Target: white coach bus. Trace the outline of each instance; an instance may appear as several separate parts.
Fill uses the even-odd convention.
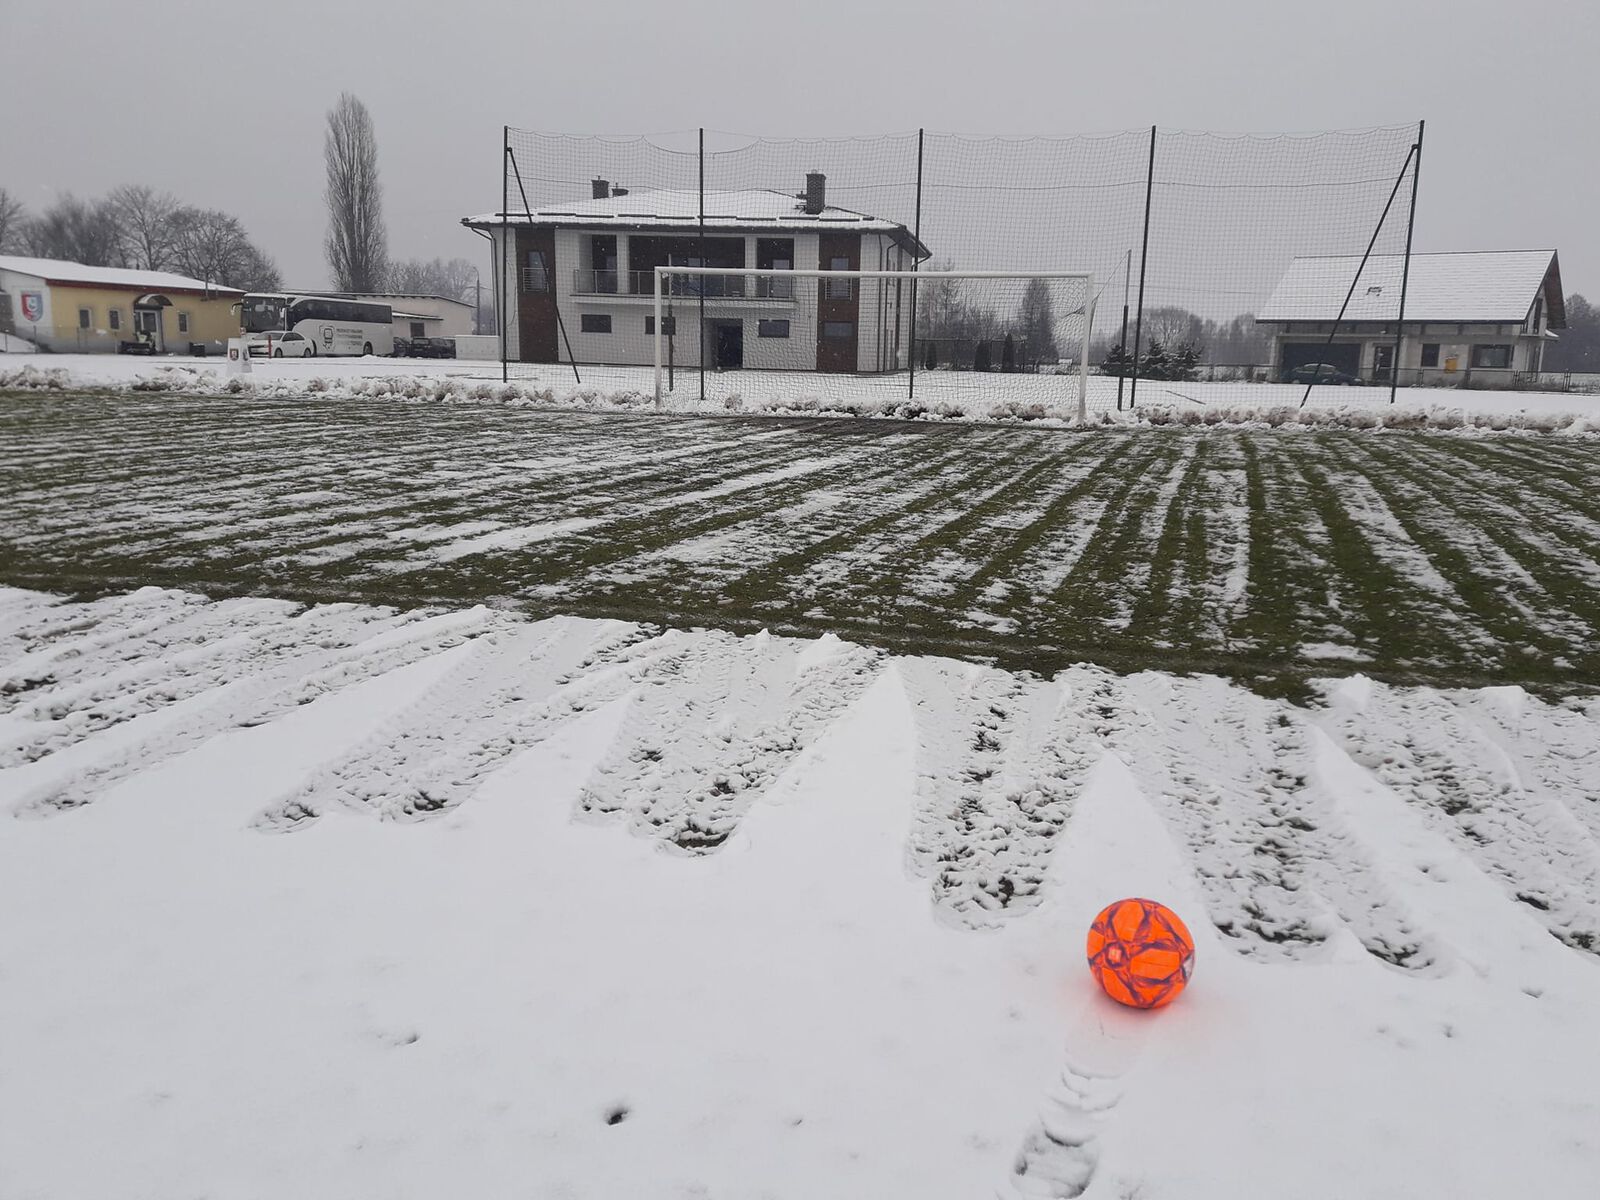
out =
[[[393,313],[389,304],[331,296],[257,293],[247,295],[239,302],[241,335],[251,356],[290,357],[311,357],[325,355],[391,355],[393,351]]]

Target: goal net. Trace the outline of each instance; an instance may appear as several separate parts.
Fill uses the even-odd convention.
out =
[[[1092,404],[1090,362],[1096,307],[1095,279],[1089,272],[1023,272],[741,268],[681,264],[655,267],[647,285],[652,309],[647,322],[656,401],[677,407],[697,400],[728,409],[751,406],[816,411],[1083,419]]]

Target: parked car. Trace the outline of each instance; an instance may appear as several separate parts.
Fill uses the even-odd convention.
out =
[[[455,358],[455,340],[449,337],[433,337],[405,338],[395,337],[394,342],[394,357],[436,358]]]
[[[313,357],[316,353],[315,343],[298,332],[279,330],[250,334],[246,344],[248,353],[254,357]]]
[[[1361,378],[1341,370],[1331,363],[1308,363],[1295,368],[1286,375],[1286,382],[1301,384],[1323,384],[1360,386],[1365,383]]]

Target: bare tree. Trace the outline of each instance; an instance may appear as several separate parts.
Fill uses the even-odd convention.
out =
[[[251,242],[242,225],[236,217],[222,211],[185,208],[174,214],[175,235],[171,263],[181,273],[221,286],[238,288],[248,291],[274,291],[281,289],[281,278],[273,261]]]
[[[283,287],[281,274],[274,260],[253,244],[248,244],[236,275],[225,281],[228,286],[237,287],[247,292],[279,292]]]
[[[1159,306],[1146,309],[1143,318],[1143,335],[1146,342],[1157,341],[1172,350],[1185,345],[1198,345],[1202,343],[1205,335],[1205,321],[1194,313],[1179,306]]]
[[[176,197],[166,192],[158,192],[146,185],[122,185],[109,193],[108,200],[116,215],[122,255],[127,266],[153,270],[165,270],[171,263],[177,234],[176,219],[181,207]]]
[[[378,173],[375,133],[369,113],[358,98],[344,92],[329,114],[325,143],[326,188],[324,195],[330,217],[324,252],[337,290],[353,292],[376,292],[382,290],[388,275],[387,238],[382,212],[382,191]]]
[[[424,295],[435,295],[457,300],[466,299],[473,290],[476,277],[474,265],[466,259],[456,258],[449,260],[435,258],[431,261],[415,260],[400,260],[391,264],[386,287],[391,291]]]
[[[27,217],[23,202],[4,188],[0,186],[0,253],[20,253],[23,249],[23,233]]]
[[[23,236],[24,248],[30,253],[39,257],[78,262],[92,266],[121,266],[123,262],[116,212],[107,200],[85,201],[66,192],[38,217],[26,223]]]

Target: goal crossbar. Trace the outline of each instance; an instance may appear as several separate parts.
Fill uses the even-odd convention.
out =
[[[961,270],[912,271],[908,270],[833,270],[818,268],[730,268],[659,265],[654,268],[654,386],[656,407],[661,406],[663,363],[662,353],[665,280],[671,276],[765,277],[789,278],[906,280],[910,281],[942,279],[1045,280],[1082,280],[1085,285],[1085,301],[1080,310],[1083,316],[1083,334],[1078,363],[1078,421],[1086,421],[1089,360],[1096,298],[1093,273],[1080,271],[1034,272],[1029,271]]]

